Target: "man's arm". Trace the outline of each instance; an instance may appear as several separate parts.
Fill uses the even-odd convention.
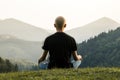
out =
[[[48,50],[44,50],[44,51],[41,58],[38,60],[38,64],[39,63],[45,60],[46,56],[47,56]]]
[[[72,54],[75,61],[80,60],[82,60],[82,56],[77,54],[77,51],[73,51]]]

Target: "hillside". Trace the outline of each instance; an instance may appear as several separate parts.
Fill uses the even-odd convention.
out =
[[[82,43],[78,45],[78,53],[81,53],[82,54],[84,59],[81,65],[81,67],[94,67],[98,66],[111,67],[120,67],[120,28],[115,29],[117,30],[112,30],[107,33],[104,32],[95,37],[83,42]]]
[[[81,43],[82,41],[87,40],[92,37],[96,36],[101,33],[104,32],[108,32],[109,30],[113,30],[120,26],[120,24],[113,20],[109,18],[105,17],[104,17],[102,18],[101,18],[90,23],[86,25],[73,29],[72,29],[65,32],[67,33],[75,38],[77,43]]]
[[[23,22],[12,18],[8,19],[2,20],[0,20],[0,57],[7,59],[8,59],[14,63],[20,64],[18,66],[24,65],[27,68],[31,66],[32,65],[37,64],[37,62],[42,53],[42,51],[41,47],[43,44],[44,39],[53,32],[51,30],[50,32],[41,28],[38,28],[34,26]],[[120,24],[111,19],[104,17],[102,18],[97,20],[82,27],[81,27],[67,31],[65,32],[76,38],[77,43],[81,43],[83,40],[88,40],[89,38],[99,34],[100,33],[105,31],[106,33],[107,31],[112,29],[113,30],[117,28]],[[87,47],[82,47],[80,46],[85,45],[82,43],[82,45],[80,44],[78,47],[78,51],[81,53],[85,53],[87,54],[82,54],[84,58],[83,62],[82,66],[86,66],[84,65],[83,64],[87,64],[86,62],[87,60],[86,55],[88,56],[87,52],[89,55],[96,54],[93,52],[88,52],[90,51],[85,48]],[[118,62],[114,64],[118,64],[116,65],[120,64]],[[96,48],[100,49],[99,48],[98,45]],[[113,60],[116,58],[112,58]],[[92,59],[88,59],[88,61],[90,60]],[[89,45],[85,44],[86,45],[88,46]],[[91,45],[89,46],[90,48],[91,46]],[[110,55],[113,56],[113,55],[114,54]],[[118,38],[117,40],[119,40]],[[86,43],[85,41],[84,43]],[[94,49],[93,51],[95,51]],[[116,51],[115,49],[114,51]],[[96,67],[96,64],[95,65]]]
[[[18,71],[18,67],[17,64],[13,64],[7,59],[5,59],[5,60],[0,57],[0,73],[1,73],[5,72],[3,73],[8,72]]]
[[[26,41],[22,40],[10,35],[0,35],[0,57],[7,59],[8,59],[14,63],[17,63],[19,65],[23,65],[31,67],[29,66],[32,65],[37,64],[37,62],[42,53],[42,48],[41,50],[42,42]]]
[[[41,28],[38,28],[32,25],[26,23],[19,20],[13,19],[14,18],[11,18],[7,19],[0,21],[0,33],[1,35],[6,34],[8,34],[19,38],[24,40],[33,41],[43,41],[47,35],[48,36],[50,33],[48,31]]]
[[[80,69],[60,69],[44,70],[36,71],[20,72],[4,73],[0,74],[0,80],[119,80],[120,78],[120,69],[118,68],[84,68]]]

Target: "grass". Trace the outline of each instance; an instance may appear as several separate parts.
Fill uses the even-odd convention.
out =
[[[0,80],[120,80],[120,68],[81,68],[79,69],[57,69],[47,70],[31,71],[15,72],[5,73],[1,73],[0,76]]]

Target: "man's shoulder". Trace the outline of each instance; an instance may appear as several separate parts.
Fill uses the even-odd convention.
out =
[[[47,35],[46,40],[51,38],[54,37],[55,34],[52,34],[48,36]]]
[[[71,38],[74,38],[72,36],[66,33],[65,34],[65,35]]]
[[[64,36],[69,39],[74,40],[75,40],[73,36],[72,38],[72,36],[68,34],[63,32],[62,35],[63,36]],[[45,38],[48,40],[52,38],[53,38],[59,34],[60,33],[56,34],[58,33],[53,33],[55,34],[52,34]]]
[[[73,37],[70,35],[66,33],[65,34],[66,36],[71,39],[75,40],[74,37]]]

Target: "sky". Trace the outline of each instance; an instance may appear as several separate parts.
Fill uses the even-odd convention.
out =
[[[0,0],[0,20],[3,20],[9,18],[14,18],[27,23],[34,25],[34,26],[46,29],[54,30],[54,21],[57,16],[61,16],[65,17],[67,24],[66,30],[67,30],[78,27],[82,26],[98,19],[104,17],[108,17],[120,23],[120,0]]]

